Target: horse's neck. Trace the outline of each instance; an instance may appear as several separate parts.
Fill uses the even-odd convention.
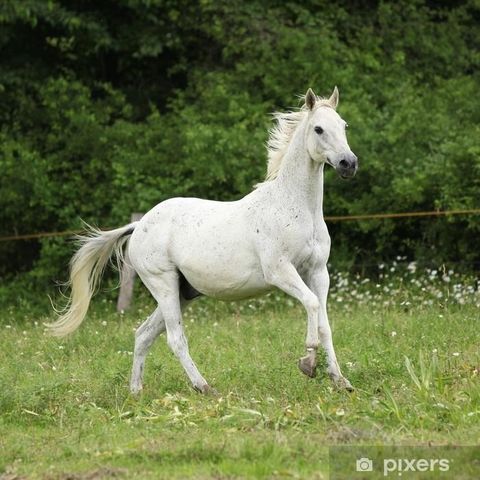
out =
[[[304,124],[298,127],[283,159],[282,164],[276,181],[277,187],[285,193],[285,197],[293,201],[298,205],[311,211],[315,218],[323,217],[323,171],[324,165],[314,162],[310,157],[307,151],[305,139]]]

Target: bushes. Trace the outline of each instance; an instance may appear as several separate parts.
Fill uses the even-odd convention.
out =
[[[326,215],[374,212],[478,207],[480,169],[478,72],[479,54],[478,7],[474,1],[434,4],[430,2],[366,2],[354,7],[351,2],[324,3],[230,2],[101,2],[29,2],[4,2],[0,8],[2,56],[0,79],[0,235],[80,228],[80,218],[105,227],[126,223],[132,211],[145,211],[167,197],[183,195],[227,200],[242,197],[263,176],[269,111],[296,106],[295,94],[302,93],[311,85],[326,96],[337,83],[341,93],[340,114],[348,120],[350,144],[360,158],[360,172],[353,182],[343,182],[328,171],[325,205]],[[370,261],[399,254],[437,261],[480,261],[476,241],[480,226],[479,217],[430,220],[377,221],[331,225],[337,261],[355,262]],[[65,266],[72,249],[63,239],[0,244],[0,276],[10,280],[17,272],[27,272],[41,283],[65,276]]]

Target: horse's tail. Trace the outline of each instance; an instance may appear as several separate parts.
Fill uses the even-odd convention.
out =
[[[81,246],[72,258],[70,265],[70,277],[67,284],[71,289],[70,298],[65,310],[55,322],[46,325],[54,336],[62,337],[75,331],[83,321],[87,312],[91,298],[95,292],[104,270],[111,256],[115,253],[119,268],[123,260],[123,247],[134,230],[136,222],[111,231],[103,231],[90,227],[87,235],[79,237]]]

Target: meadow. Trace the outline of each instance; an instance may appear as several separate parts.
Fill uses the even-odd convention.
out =
[[[187,311],[184,319],[192,356],[205,377],[220,392],[218,397],[204,397],[192,390],[178,362],[169,350],[162,335],[147,358],[144,393],[136,399],[128,393],[128,379],[131,367],[134,329],[153,310],[153,304],[140,288],[133,309],[122,315],[115,312],[112,294],[98,294],[85,324],[70,339],[58,340],[45,335],[43,323],[53,318],[30,304],[4,309],[0,318],[0,476],[1,480],[131,478],[135,479],[182,478],[329,478],[329,447],[337,445],[402,445],[415,446],[480,444],[479,323],[480,295],[476,281],[447,270],[421,270],[414,264],[406,264],[403,270],[397,264],[381,266],[375,280],[333,273],[329,306],[337,354],[343,370],[357,390],[353,394],[335,390],[321,367],[315,380],[306,378],[297,369],[297,360],[303,353],[305,314],[297,303],[277,292],[248,302],[220,303],[205,299],[197,300]],[[465,453],[460,478],[476,478],[478,465]]]

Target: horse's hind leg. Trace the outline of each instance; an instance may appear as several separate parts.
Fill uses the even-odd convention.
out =
[[[164,320],[167,334],[167,342],[171,350],[179,360],[181,364],[188,376],[194,388],[202,393],[211,393],[213,391],[198,370],[189,353],[188,344],[184,332],[182,323],[181,304],[178,273],[175,271],[167,271],[158,276],[149,275],[141,278],[158,303],[158,307]]]
[[[165,331],[165,324],[160,310],[158,307],[150,316],[137,330],[135,336],[135,343],[133,364],[130,385],[131,392],[135,394],[139,393],[142,389],[142,382],[145,359],[150,348],[159,334]]]

